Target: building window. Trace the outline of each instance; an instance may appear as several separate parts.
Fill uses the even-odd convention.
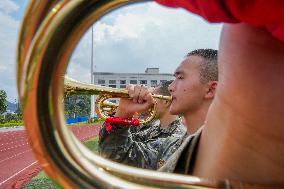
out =
[[[109,80],[109,84],[116,84],[116,80]]]
[[[130,84],[137,84],[137,80],[130,80]]]
[[[157,80],[151,80],[151,85],[152,87],[157,86]]]
[[[147,85],[147,80],[140,80],[140,84],[144,84]]]
[[[109,87],[116,88],[116,85],[109,85]]]
[[[108,100],[113,103],[117,103],[117,100],[113,99],[110,99],[112,100]]]
[[[105,80],[99,79],[98,80],[98,84],[105,84]]]
[[[120,85],[120,88],[126,88],[126,85]]]
[[[124,84],[126,84],[126,80],[120,80],[120,84],[126,85]]]

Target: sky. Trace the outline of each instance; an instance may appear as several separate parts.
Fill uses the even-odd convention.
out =
[[[218,49],[220,33],[222,24],[210,24],[199,17],[181,9],[174,9],[163,7],[153,2],[140,3],[121,8],[108,14],[93,25],[93,41],[94,49],[93,53],[94,71],[101,72],[143,73],[147,67],[160,67],[160,73],[173,73],[175,69],[179,64],[187,53],[195,49],[202,48],[209,48]],[[16,50],[20,26],[28,1],[26,0],[0,0],[0,89],[7,91],[7,100],[14,102],[18,98],[16,84]],[[90,82],[90,78],[92,33],[90,28],[84,35],[74,51],[69,63],[67,70],[68,76],[83,82]]]

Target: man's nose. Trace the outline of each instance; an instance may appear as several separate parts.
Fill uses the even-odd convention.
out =
[[[174,80],[168,87],[168,90],[171,94],[174,90]]]

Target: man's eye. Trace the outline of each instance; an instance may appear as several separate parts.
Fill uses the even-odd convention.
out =
[[[177,79],[183,79],[183,77],[179,75],[178,77],[177,75]]]

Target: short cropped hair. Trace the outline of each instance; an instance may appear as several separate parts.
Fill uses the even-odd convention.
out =
[[[204,83],[206,83],[210,81],[218,81],[218,68],[217,61],[218,51],[213,49],[198,49],[188,53],[186,57],[193,56],[198,56],[202,58],[203,60],[200,64],[200,81]]]
[[[157,90],[159,91],[157,92],[161,95],[167,96],[171,96],[171,95],[168,89],[169,85],[174,81],[172,79],[171,81],[167,81],[161,82],[155,87],[160,89]]]

